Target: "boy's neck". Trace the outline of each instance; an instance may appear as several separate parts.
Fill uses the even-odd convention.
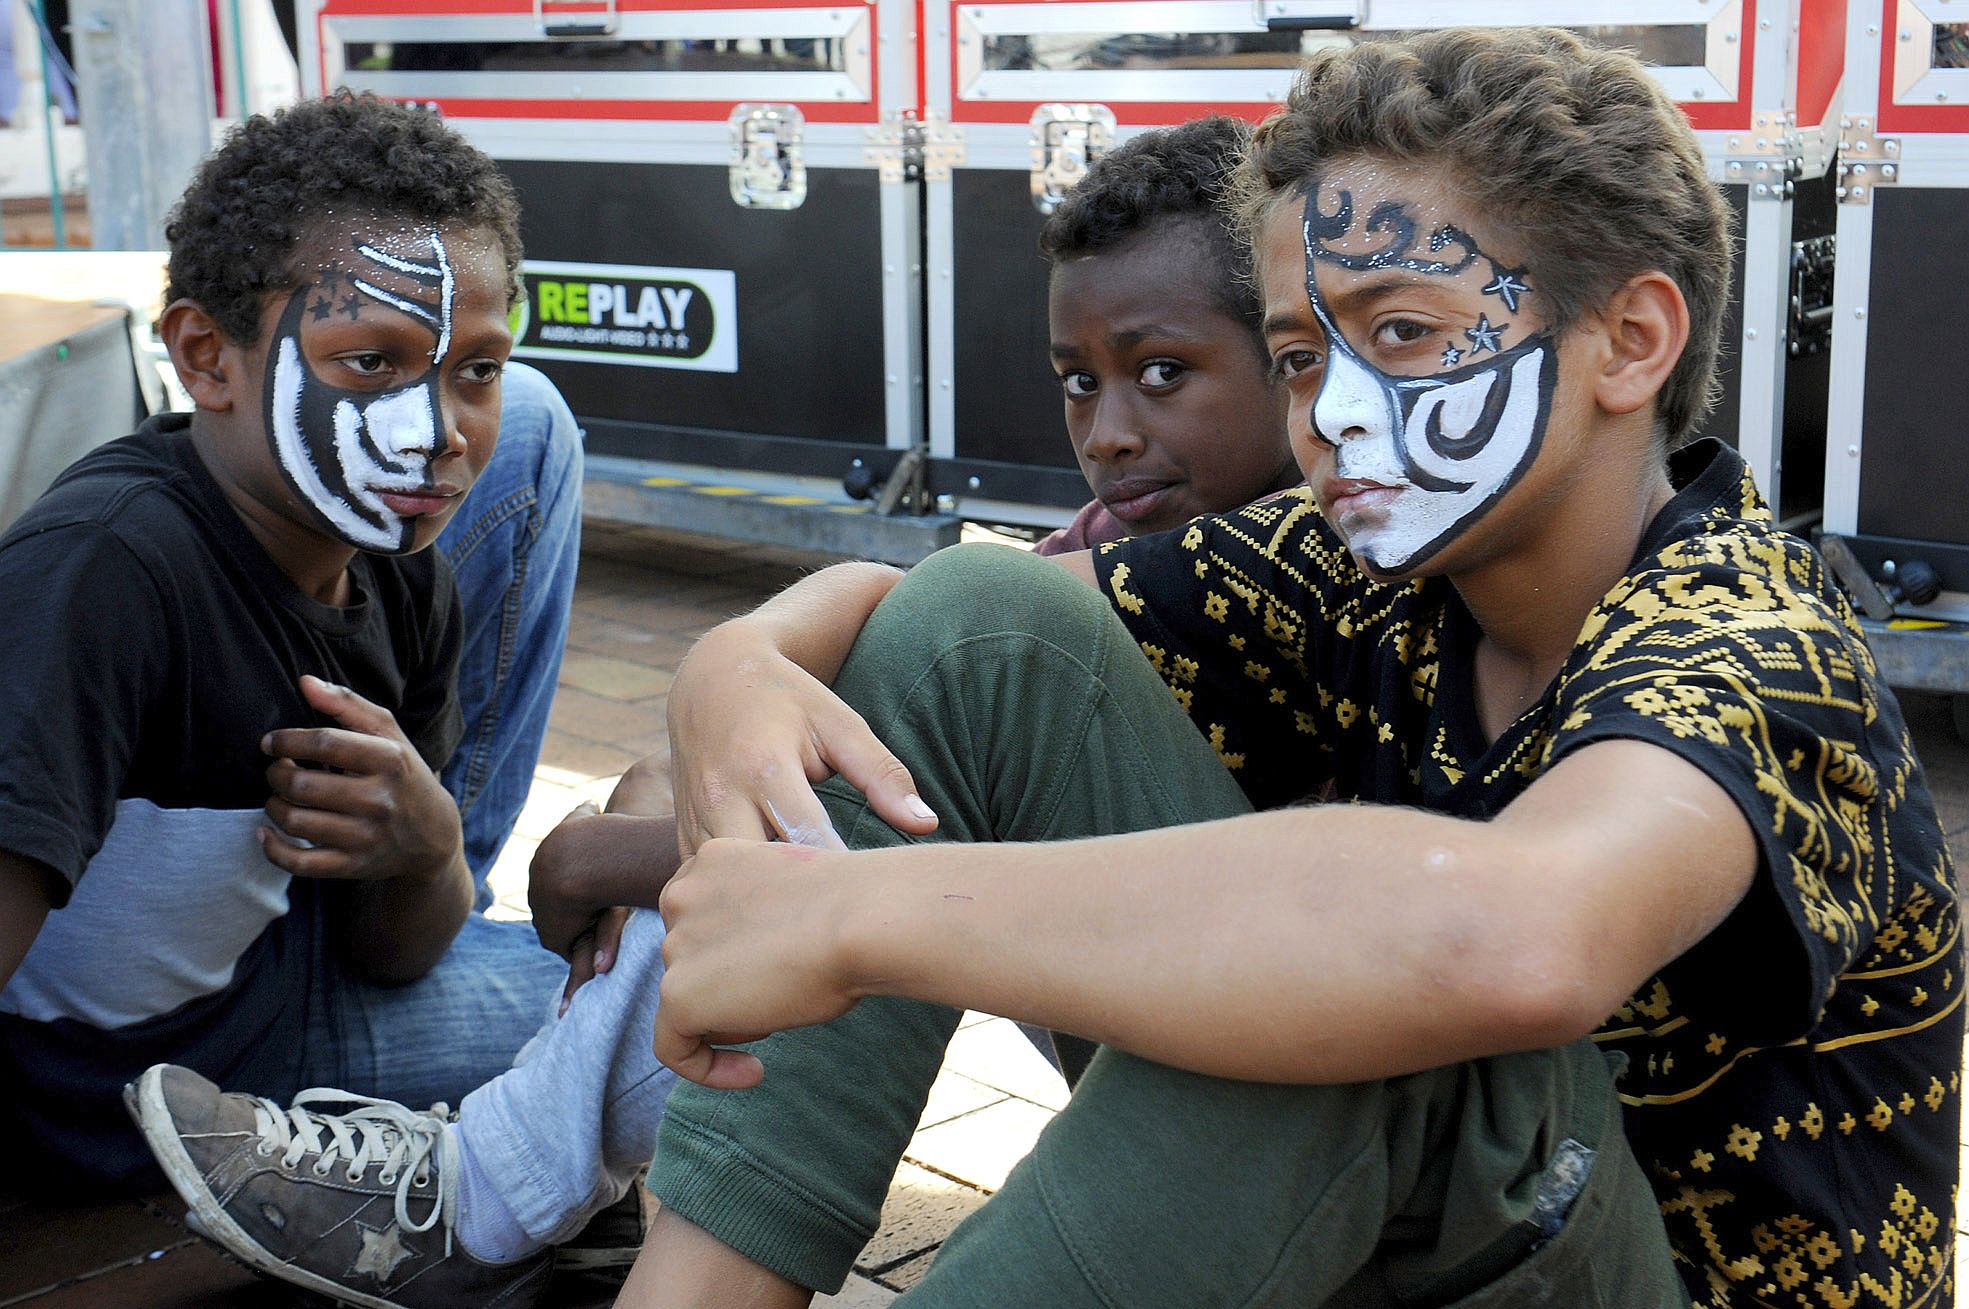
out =
[[[324,604],[343,607],[350,602],[352,589],[347,567],[357,552],[345,543],[301,527],[257,498],[235,471],[231,460],[241,436],[215,431],[214,416],[198,410],[193,415],[189,430],[193,448],[231,507],[278,568],[304,594]]]
[[[1490,739],[1542,696],[1566,661],[1591,610],[1628,571],[1650,524],[1674,494],[1665,462],[1651,442],[1622,456],[1617,470],[1603,466],[1554,492],[1540,532],[1523,546],[1452,580],[1483,633],[1477,652],[1475,678],[1479,715]]]

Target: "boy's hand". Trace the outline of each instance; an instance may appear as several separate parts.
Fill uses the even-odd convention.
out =
[[[685,1078],[714,1088],[737,1089],[758,1084],[764,1068],[753,1054],[713,1048],[755,1040],[776,1031],[826,1022],[847,1011],[861,997],[853,990],[828,897],[842,882],[839,855],[785,843],[719,839],[706,842],[669,882],[660,899],[667,930],[663,951],[665,963],[654,1043],[656,1058]]]
[[[542,841],[530,866],[528,899],[540,944],[569,961],[570,974],[561,1005],[562,1012],[580,985],[613,966],[624,925],[632,907],[655,908],[662,888],[678,866],[676,827],[672,817],[600,811],[590,802],[582,802]]]
[[[400,729],[391,713],[348,689],[305,675],[299,685],[308,704],[340,723],[340,728],[281,728],[262,738],[262,750],[276,759],[266,772],[273,794],[265,808],[275,827],[260,829],[260,842],[268,860],[295,876],[365,881],[410,876],[435,879],[451,868],[461,849],[461,823],[452,798]]]
[[[680,844],[686,856],[713,836],[772,840],[830,850],[845,850],[812,786],[837,772],[866,795],[877,814],[899,830],[920,835],[935,829],[937,818],[918,796],[907,768],[876,737],[863,718],[815,677],[736,620],[706,634],[681,664],[668,701]]]

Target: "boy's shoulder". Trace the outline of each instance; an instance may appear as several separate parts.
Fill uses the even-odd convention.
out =
[[[1779,527],[1759,494],[1740,456],[1720,443],[1705,440],[1677,453],[1674,464],[1678,493],[1648,531],[1629,570],[1589,616],[1577,642],[1574,664],[1604,662],[1645,646],[1654,655],[1678,650],[1685,658],[1710,665],[1736,658],[1748,660],[1743,671],[1784,682],[1786,674],[1812,672],[1814,684],[1829,695],[1828,677],[1841,682],[1869,682],[1875,674],[1856,615],[1811,544]],[[1801,642],[1819,652],[1819,661],[1801,657]]]
[[[184,435],[189,416],[167,413],[147,420],[136,433],[98,446],[68,467],[0,537],[0,552],[27,547],[58,548],[56,541],[44,539],[54,534],[65,548],[80,537],[111,537],[136,555],[148,555],[199,530],[198,519],[210,509],[187,460],[196,463]]]

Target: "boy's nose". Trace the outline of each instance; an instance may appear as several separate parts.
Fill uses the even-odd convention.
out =
[[[1092,421],[1080,443],[1083,457],[1098,462],[1111,462],[1140,455],[1146,444],[1132,408],[1120,399],[1103,396],[1097,403]]]
[[[381,396],[363,408],[362,417],[372,439],[381,453],[392,459],[408,455],[431,455],[439,445],[438,428],[440,417],[436,410],[434,398],[425,387],[414,387]]]
[[[1334,447],[1358,438],[1388,437],[1393,429],[1393,402],[1378,376],[1349,351],[1335,348],[1329,356],[1319,390],[1314,399],[1311,418],[1315,437]]]

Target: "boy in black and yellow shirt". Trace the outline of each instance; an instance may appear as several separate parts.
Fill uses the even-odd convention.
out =
[[[704,638],[671,693],[686,868],[670,886],[658,1053],[695,1083],[672,1097],[650,1183],[666,1206],[623,1302],[795,1304],[840,1281],[866,1236],[962,1004],[1086,1035],[1105,1047],[1033,1152],[908,1296],[926,1304],[1904,1306],[1951,1304],[1963,965],[1953,871],[1908,738],[1850,612],[1808,546],[1777,531],[1733,452],[1686,438],[1709,405],[1727,282],[1729,222],[1687,125],[1637,64],[1555,32],[1461,32],[1315,54],[1286,107],[1258,131],[1242,173],[1243,202],[1305,492],[1067,560],[1109,606],[1042,565],[995,549],[950,552],[908,576],[860,566],[826,572]],[[1291,807],[1323,789],[1347,803]]]

